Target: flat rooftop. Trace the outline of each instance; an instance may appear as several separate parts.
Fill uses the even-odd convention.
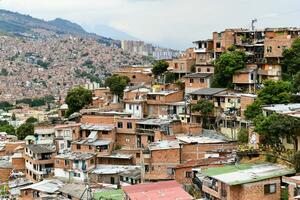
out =
[[[154,150],[171,149],[178,149],[180,148],[179,141],[177,140],[165,140],[161,141],[155,142],[149,144],[149,146],[148,146],[150,150]]]
[[[161,125],[170,124],[173,120],[164,119],[160,119],[154,118],[156,119],[147,119],[142,121],[136,122],[136,124],[151,125]]]
[[[114,126],[113,125],[101,124],[83,124],[79,127],[83,130],[89,130],[104,131],[109,131],[113,130]]]
[[[138,170],[140,171],[141,170],[140,166],[128,165],[97,165],[97,168],[92,170],[91,173],[98,174],[104,174],[102,175],[109,174],[115,174],[122,173],[127,171]]]
[[[218,167],[205,169],[202,173],[207,176],[213,178],[229,185],[237,185],[255,182],[263,180],[282,176],[295,173],[295,170],[287,167],[283,165],[267,163],[262,164],[250,164],[230,165],[222,167]]]
[[[189,74],[182,77],[184,78],[204,78],[214,75],[211,73],[193,73],[191,74]]]
[[[166,90],[162,90],[162,91],[153,92],[149,92],[148,95],[161,95],[165,96],[176,93],[179,91],[175,91],[171,90],[173,91]]]
[[[204,129],[202,133],[203,134],[193,136],[185,135],[180,135],[176,137],[177,139],[178,140],[183,143],[196,143],[201,144],[218,143],[226,143],[231,141],[230,139],[223,135],[211,130],[208,130]]]
[[[133,157],[133,155],[132,154],[128,154],[114,153],[116,154],[106,155],[99,155],[96,157],[106,158],[121,159],[132,159]]]
[[[226,88],[203,88],[189,93],[189,94],[198,95],[213,95],[217,94],[221,92],[223,92],[227,90]]]
[[[91,153],[75,152],[69,152],[64,154],[60,154],[56,156],[55,157],[55,158],[62,159],[77,160],[86,160],[91,158],[96,154]]]

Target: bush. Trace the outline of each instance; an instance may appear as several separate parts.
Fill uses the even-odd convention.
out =
[[[299,173],[300,171],[300,151],[297,151],[294,156],[293,161],[294,167],[297,173]]]
[[[266,162],[275,163],[277,162],[277,158],[272,155],[268,154],[265,156],[265,160]]]
[[[241,129],[238,133],[238,138],[237,138],[239,143],[245,144],[248,143],[248,133],[247,129]]]

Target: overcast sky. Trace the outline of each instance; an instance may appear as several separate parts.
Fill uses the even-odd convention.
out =
[[[192,45],[192,41],[203,39],[211,38],[213,31],[220,31],[226,28],[234,28],[239,27],[250,28],[252,18],[258,18],[257,28],[263,27],[296,26],[300,27],[300,0],[195,0],[0,0],[0,8],[18,12],[47,20],[53,19],[58,17],[70,20],[81,25],[87,30],[94,30],[98,24],[102,24],[107,25],[127,33],[136,38],[163,46],[180,49],[184,49]]]

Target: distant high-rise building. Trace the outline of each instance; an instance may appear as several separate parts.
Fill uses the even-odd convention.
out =
[[[165,59],[170,59],[178,57],[180,54],[180,52],[176,50],[166,48],[154,47],[152,44],[146,43],[142,41],[133,41],[123,40],[121,43],[121,48],[126,51],[137,54],[147,56],[153,56],[154,58],[158,60]]]

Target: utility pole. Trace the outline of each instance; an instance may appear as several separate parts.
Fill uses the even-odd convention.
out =
[[[251,22],[251,28],[253,32],[255,28],[254,24],[257,22],[257,19],[252,19]]]

